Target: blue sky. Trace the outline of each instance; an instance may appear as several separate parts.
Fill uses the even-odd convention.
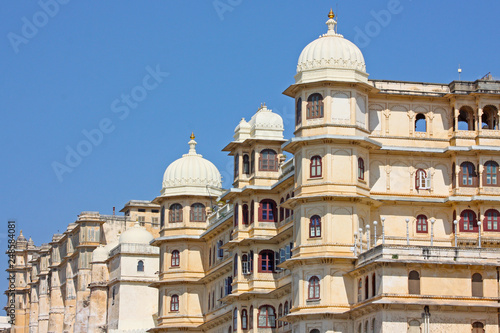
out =
[[[159,194],[164,169],[188,150],[189,135],[195,131],[198,152],[216,164],[225,179],[224,186],[230,187],[232,160],[220,151],[232,138],[234,128],[242,117],[250,118],[262,101],[284,117],[286,138],[292,137],[293,100],[281,94],[293,81],[298,57],[302,49],[326,30],[327,12],[338,3],[339,33],[361,46],[371,79],[380,79],[447,83],[458,78],[457,69],[461,64],[463,80],[476,80],[489,72],[500,78],[498,18],[500,3],[492,1],[413,1],[409,0],[369,1],[258,1],[254,0],[180,1],[120,1],[92,2],[72,0],[53,0],[31,1],[5,0],[0,3],[0,107],[2,114],[1,130],[0,199],[0,247],[6,248],[7,219],[14,219],[27,237],[32,236],[37,245],[50,241],[53,233],[63,232],[81,211],[97,211],[111,215],[113,205],[119,210],[130,199],[152,199]],[[83,152],[84,157],[66,159],[70,150]],[[6,258],[0,264],[1,272],[6,268]],[[86,135],[93,137],[94,143],[89,145]],[[1,278],[0,289],[8,288]],[[127,99],[131,95],[136,96],[138,102]]]

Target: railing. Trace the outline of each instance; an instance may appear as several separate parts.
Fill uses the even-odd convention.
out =
[[[208,225],[212,225],[216,223],[227,216],[231,213],[232,213],[234,208],[233,205],[228,203],[218,209],[208,216]]]

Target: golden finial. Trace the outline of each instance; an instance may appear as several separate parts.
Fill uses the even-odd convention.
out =
[[[193,131],[190,137],[191,140],[194,140],[195,138],[194,132]]]
[[[333,19],[335,16],[333,12],[332,7],[328,15],[328,17],[331,19]]]

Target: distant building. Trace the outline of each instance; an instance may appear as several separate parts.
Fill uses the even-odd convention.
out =
[[[291,332],[296,333],[499,332],[500,192],[500,82],[489,76],[473,82],[454,81],[449,84],[369,80],[363,55],[357,46],[338,34],[333,13],[329,14],[326,33],[306,46],[299,57],[295,82],[283,92],[295,101],[294,137],[287,141],[283,136],[283,119],[263,103],[249,121],[242,119],[234,130],[234,138],[224,149],[234,160],[234,177],[231,189],[222,189],[221,176],[215,165],[198,154],[194,134],[189,142],[189,152],[169,165],[164,174],[161,192],[153,201],[131,201],[121,210],[126,216],[106,216],[86,211],[62,234],[55,234],[52,243],[37,247],[21,235],[17,239],[16,284],[16,323],[12,332],[200,332],[219,333]]]

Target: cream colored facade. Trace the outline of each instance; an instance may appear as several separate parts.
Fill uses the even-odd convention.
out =
[[[295,82],[283,93],[295,100],[295,136],[289,140],[283,138],[283,119],[263,104],[248,122],[244,119],[236,126],[234,138],[224,149],[235,161],[233,188],[223,191],[218,169],[198,153],[193,135],[187,153],[168,166],[164,175],[160,195],[151,202],[130,201],[122,211],[126,217],[113,217],[120,222],[91,213],[85,214],[62,235],[55,235],[52,243],[37,248],[20,237],[19,247],[17,312],[20,324],[15,332],[50,332],[71,332],[125,329],[129,304],[135,303],[126,289],[140,281],[145,312],[134,314],[153,332],[230,332],[359,333],[416,332],[500,333],[499,311],[500,209],[500,82],[488,77],[472,82],[454,81],[449,84],[369,80],[362,51],[337,33],[334,15],[329,14],[327,33],[306,46],[299,58]],[[119,233],[141,217],[140,223],[156,237],[129,252],[129,245],[117,243]],[[158,269],[145,272],[144,278],[117,268],[133,267],[140,256],[150,268],[158,258]],[[104,229],[105,238],[84,240],[79,235],[83,227]],[[70,251],[58,256],[57,248],[67,248],[71,238],[81,239],[77,257]],[[73,266],[93,253],[87,264]],[[160,211],[143,212],[144,207]]]

